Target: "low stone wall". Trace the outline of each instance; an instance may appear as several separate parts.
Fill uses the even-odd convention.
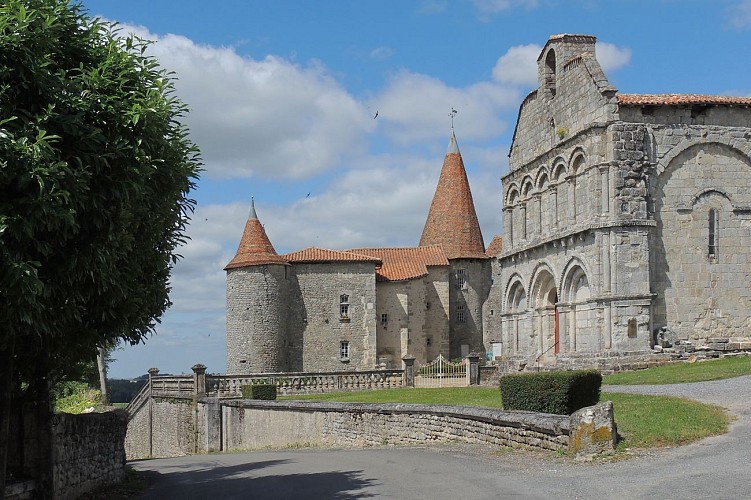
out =
[[[341,446],[366,446],[390,444],[399,445],[454,442],[490,444],[512,448],[562,451],[568,447],[569,417],[526,412],[514,412],[474,407],[436,406],[409,404],[382,404],[280,401],[244,401],[222,401],[222,449],[227,450],[308,445]],[[216,404],[216,400],[207,400],[200,403]]]
[[[123,411],[111,411],[113,412],[75,415],[71,414],[56,414],[53,418],[52,434],[53,438],[53,454],[52,459],[54,498],[69,499],[76,498],[100,485],[116,482],[123,478],[125,459],[124,443],[127,425],[127,414]]]
[[[196,433],[200,430],[196,428],[195,417],[196,413],[192,398],[164,397],[154,396],[132,414],[127,426],[128,431],[125,441],[125,451],[128,460],[156,457],[170,457],[187,455],[196,452]]]

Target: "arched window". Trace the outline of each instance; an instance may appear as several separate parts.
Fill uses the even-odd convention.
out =
[[[552,97],[556,95],[556,56],[554,50],[550,49],[547,54],[545,61],[545,86],[550,92]]]
[[[718,211],[713,208],[709,210],[708,219],[708,257],[713,260],[717,258],[718,242],[718,230],[719,228]]]

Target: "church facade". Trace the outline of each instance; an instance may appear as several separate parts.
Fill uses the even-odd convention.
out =
[[[648,350],[660,331],[671,340],[689,340],[702,344],[713,338],[734,343],[749,341],[751,330],[751,98],[675,94],[647,95],[621,94],[607,80],[595,56],[595,37],[583,35],[559,35],[550,38],[538,58],[539,87],[522,102],[510,154],[510,172],[503,177],[504,248],[498,257],[502,286],[502,321],[500,338],[505,355],[522,358],[542,355],[549,363],[573,353],[636,352]]]
[[[474,351],[530,365],[534,362],[553,365],[568,358],[650,352],[658,331],[670,341],[723,342],[730,346],[751,348],[751,98],[676,94],[643,95],[619,93],[608,81],[595,56],[595,38],[587,35],[552,35],[538,58],[538,87],[522,101],[510,153],[510,172],[502,178],[502,214],[504,233],[485,249],[462,159],[453,132],[419,246],[410,248],[308,249],[278,256],[252,207],[236,256],[227,266],[227,370],[234,374],[288,371],[330,371],[401,367],[401,358],[411,354],[419,365],[442,355],[453,359]]]

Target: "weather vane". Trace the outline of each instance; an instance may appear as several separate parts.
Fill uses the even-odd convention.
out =
[[[452,107],[450,112],[449,115],[451,119],[451,124],[452,130],[454,127],[454,118],[458,111]]]

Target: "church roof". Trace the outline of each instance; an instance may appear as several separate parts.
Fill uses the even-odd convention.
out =
[[[290,263],[313,263],[336,262],[371,262],[375,264],[381,264],[381,259],[373,256],[360,254],[353,251],[340,251],[313,247],[309,247],[298,251],[280,256]]]
[[[286,264],[285,260],[277,254],[267,235],[263,226],[257,216],[253,201],[251,201],[251,207],[249,215],[236,255],[224,268],[226,270],[256,265],[275,264]]]
[[[426,246],[422,247],[398,248],[361,248],[349,250],[356,253],[370,255],[378,258],[383,262],[382,266],[376,269],[376,276],[378,281],[402,281],[422,277],[428,274],[427,266],[445,266],[449,265],[448,259],[440,246]]]
[[[453,130],[438,183],[420,241],[419,247],[435,245],[441,246],[448,259],[467,258],[486,259],[484,244],[469,184],[463,162]]]
[[[617,94],[618,104],[625,105],[729,105],[740,105],[747,106],[751,105],[751,97],[741,97],[710,95],[688,94]]]
[[[492,258],[496,258],[501,252],[503,248],[503,240],[501,236],[495,235],[493,239],[486,250],[486,255]]]

